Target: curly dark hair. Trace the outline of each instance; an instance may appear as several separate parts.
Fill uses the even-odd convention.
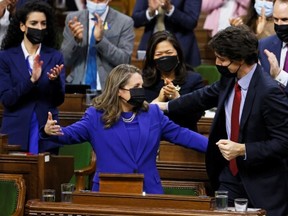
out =
[[[256,36],[249,27],[245,25],[239,26],[230,26],[225,29],[220,31],[210,40],[208,44],[212,49],[214,51],[220,55],[229,59],[233,61],[240,61],[244,60],[246,64],[251,65],[258,62],[258,40]]]
[[[46,27],[47,32],[42,43],[44,45],[53,48],[59,48],[59,44],[57,42],[57,35],[54,17],[55,17],[53,8],[49,4],[42,0],[29,0],[20,8],[16,12],[11,18],[9,26],[6,34],[3,40],[1,45],[1,49],[7,49],[13,47],[19,46],[24,38],[24,34],[20,29],[20,23],[25,24],[27,18],[31,12],[41,12],[45,14],[46,18],[47,28]]]
[[[181,48],[179,43],[176,38],[173,34],[167,31],[161,31],[154,33],[148,42],[147,47],[146,53],[146,57],[143,68],[143,75],[142,75],[144,83],[143,84],[144,87],[150,87],[157,83],[161,78],[161,76],[160,71],[156,68],[156,64],[154,58],[155,51],[156,47],[160,42],[165,41],[169,41],[175,49],[177,52],[179,63],[175,69],[175,78],[172,82],[176,85],[180,85],[184,83],[186,78],[187,74],[186,66],[184,57],[183,52]]]

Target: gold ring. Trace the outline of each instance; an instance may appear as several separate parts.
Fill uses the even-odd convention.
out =
[[[172,95],[170,93],[169,98],[172,98]]]

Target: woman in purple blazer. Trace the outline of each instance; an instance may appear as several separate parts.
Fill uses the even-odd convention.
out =
[[[58,119],[58,113],[57,106],[63,103],[65,92],[65,72],[60,72],[63,68],[63,58],[61,53],[52,48],[56,46],[56,34],[54,24],[54,17],[52,8],[44,1],[36,0],[28,2],[19,9],[11,21],[6,35],[2,43],[2,50],[0,53],[0,101],[4,107],[4,111],[0,133],[8,134],[8,143],[20,145],[23,151],[28,151],[34,154],[41,152],[48,151],[52,153],[58,153],[58,144],[48,140],[44,145],[39,145],[39,126],[45,124],[47,117],[47,112],[50,111],[55,119]]]
[[[143,82],[140,70],[132,65],[122,64],[113,69],[108,76],[104,90],[102,94],[94,99],[92,107],[88,108],[81,120],[67,127],[61,128],[52,117],[51,113],[48,114],[48,119],[43,131],[42,137],[47,139],[51,138],[65,144],[69,144],[80,143],[86,141],[90,142],[97,156],[97,166],[93,182],[93,191],[98,191],[99,187],[99,173],[140,173],[144,174],[144,186],[143,190],[147,193],[161,194],[163,191],[159,174],[157,170],[156,163],[157,152],[159,148],[160,139],[164,139],[176,144],[195,149],[202,152],[206,152],[207,144],[207,138],[199,134],[177,125],[170,121],[156,105],[149,105],[145,100],[145,93],[142,87]]]

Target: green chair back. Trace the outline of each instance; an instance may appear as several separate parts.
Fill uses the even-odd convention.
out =
[[[179,187],[163,187],[164,191],[164,194],[175,195],[193,196],[199,196],[199,192],[198,194],[197,188],[193,188]]]
[[[14,181],[5,180],[1,180],[0,183],[0,207],[1,211],[0,215],[14,215],[12,214],[16,211],[18,199],[18,195],[19,191]]]
[[[162,185],[164,192],[164,194],[175,195],[194,196],[199,196],[206,195],[206,193],[205,186],[203,182],[182,181],[176,181],[164,180],[163,182],[162,180]]]
[[[87,167],[90,163],[92,149],[91,145],[89,142],[85,142],[83,143],[71,145],[65,145],[59,149],[59,155],[75,156],[74,157],[74,169],[77,170]],[[86,189],[87,188],[89,188],[89,182],[88,175],[85,180]],[[70,183],[76,183],[75,176],[74,174],[70,181]]]
[[[218,71],[215,65],[208,65],[204,64],[199,66],[193,69],[200,74],[204,80],[207,80],[208,85],[210,85],[215,82],[219,80],[221,76],[221,75]]]

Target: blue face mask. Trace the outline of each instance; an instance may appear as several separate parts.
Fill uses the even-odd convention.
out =
[[[93,16],[96,13],[100,16],[105,12],[107,7],[107,3],[95,3],[89,0],[87,0],[86,6],[90,14],[91,13]]]
[[[263,7],[265,10],[265,16],[267,17],[271,17],[273,13],[273,2],[267,1],[256,0],[254,6],[255,9],[258,15],[261,16],[261,11]]]

